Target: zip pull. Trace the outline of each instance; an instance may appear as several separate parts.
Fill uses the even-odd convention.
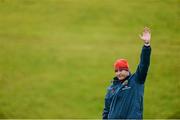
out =
[[[123,86],[128,84],[128,80],[125,80],[122,84]]]

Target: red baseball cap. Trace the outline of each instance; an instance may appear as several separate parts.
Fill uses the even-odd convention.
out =
[[[129,68],[129,65],[127,60],[125,59],[119,59],[115,61],[114,65],[114,69],[117,70],[127,70],[128,72]]]

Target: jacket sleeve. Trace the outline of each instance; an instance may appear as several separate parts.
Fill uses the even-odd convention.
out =
[[[136,79],[137,82],[141,84],[145,84],[144,83],[146,79],[147,74],[150,63],[151,48],[150,46],[143,46],[140,58],[140,62],[135,73]]]
[[[111,100],[110,102],[109,93],[110,95],[109,91],[110,90],[108,90],[105,97],[105,102],[103,103],[105,103],[102,116],[103,119],[108,119],[108,117],[110,106]]]

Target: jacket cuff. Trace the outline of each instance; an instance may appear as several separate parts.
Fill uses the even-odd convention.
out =
[[[149,44],[148,46],[145,45],[144,44],[143,48],[151,48]]]

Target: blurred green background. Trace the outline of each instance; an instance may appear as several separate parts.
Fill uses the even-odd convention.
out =
[[[152,43],[151,41],[152,50],[151,63],[145,87],[144,106],[144,118],[180,118],[180,77],[178,76],[180,73],[180,21],[180,0],[83,0],[0,0],[0,118],[101,118],[102,111],[104,106],[104,98],[106,89],[114,75],[113,64],[116,59],[121,58],[125,58],[129,61],[131,72],[135,71],[138,64],[141,50],[143,43],[139,39],[138,35],[142,32],[144,26],[150,27],[152,31]]]

